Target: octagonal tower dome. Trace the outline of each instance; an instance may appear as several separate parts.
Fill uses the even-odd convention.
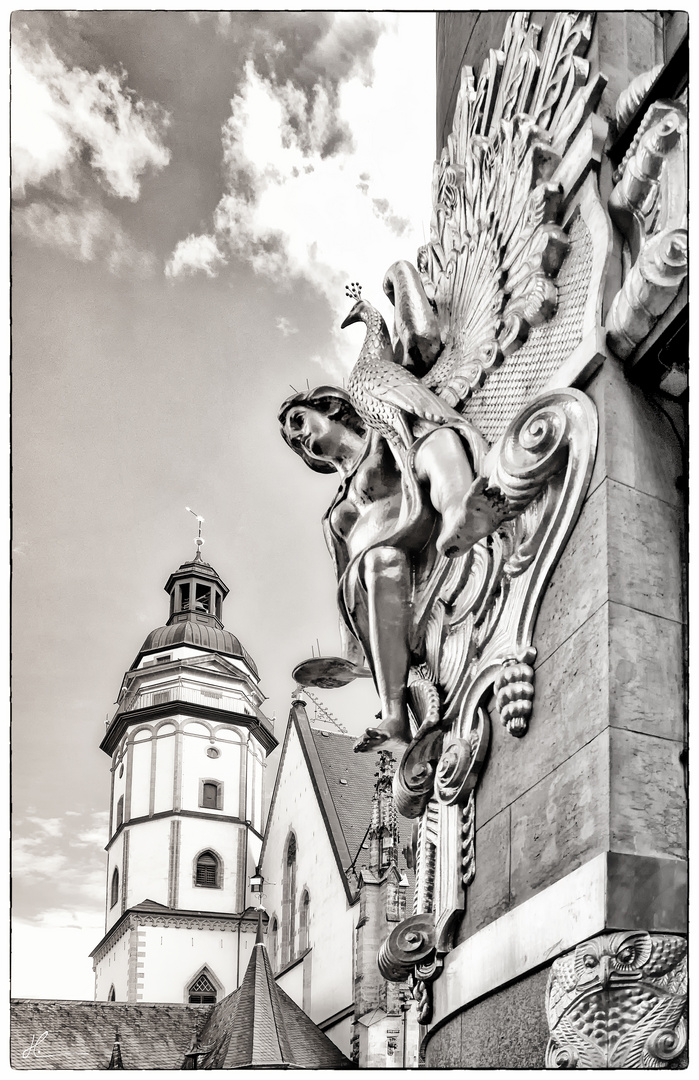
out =
[[[255,676],[259,675],[253,659],[235,635],[224,629],[222,619],[222,604],[229,590],[214,568],[201,558],[201,553],[198,549],[195,557],[181,565],[168,579],[164,587],[170,598],[170,614],[166,624],[151,631],[145,640],[131,668],[137,667],[145,654],[180,645],[189,645],[244,660]]]

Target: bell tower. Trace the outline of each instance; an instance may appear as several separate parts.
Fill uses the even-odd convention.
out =
[[[256,933],[256,917],[246,885],[260,857],[263,823],[263,781],[266,756],[277,745],[271,721],[264,715],[257,667],[237,637],[223,627],[222,608],[229,590],[214,568],[202,559],[200,538],[195,557],[171,573],[164,587],[170,598],[168,623],[150,632],[123,679],[115,714],[109,722],[100,748],[111,758],[111,785],[106,892],[105,935],[93,953],[97,1000],[199,1002],[218,1000],[237,988],[244,973]]]

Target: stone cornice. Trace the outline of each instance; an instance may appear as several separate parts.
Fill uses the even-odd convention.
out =
[[[251,733],[263,747],[268,755],[278,745],[278,741],[269,729],[262,724],[257,717],[181,700],[172,700],[165,703],[118,714],[110,725],[100,745],[101,750],[111,756],[128,728],[141,724],[146,724],[175,715],[185,715],[189,718],[209,720],[214,723],[226,723],[250,729]]]
[[[174,818],[191,817],[213,821],[219,821],[248,828],[256,836],[262,840],[262,835],[247,821],[234,816],[212,813],[201,810],[176,810],[170,809],[149,815],[134,817],[122,823],[105,845],[104,851],[109,851],[115,841],[124,830],[141,823],[168,818]]]
[[[214,930],[224,932],[237,932],[239,924],[242,932],[257,933],[257,912],[251,909],[240,914],[204,913],[187,910],[139,911],[131,909],[126,911],[116,924],[107,932],[90,955],[93,960],[93,967],[102,960],[118,941],[131,929],[145,926],[154,927],[164,927],[175,926],[186,929]]]

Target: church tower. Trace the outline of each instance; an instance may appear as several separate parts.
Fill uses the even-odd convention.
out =
[[[98,1000],[161,1002],[213,1002],[239,987],[255,940],[256,914],[247,884],[259,861],[263,824],[263,780],[266,756],[277,746],[272,724],[261,710],[263,696],[255,663],[237,638],[223,627],[222,610],[228,589],[213,567],[202,560],[199,545],[195,557],[171,574],[164,588],[170,598],[168,623],[150,632],[123,680],[115,712],[100,747],[111,757],[111,788],[107,870],[105,935],[92,954]]]

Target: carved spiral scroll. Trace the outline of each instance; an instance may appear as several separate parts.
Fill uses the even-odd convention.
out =
[[[491,486],[498,486],[507,497],[512,508],[520,511],[530,504],[550,478],[563,470],[567,459],[568,447],[569,418],[558,391],[541,397],[520,412],[504,434],[501,449],[494,472],[490,478]]]
[[[422,737],[420,731],[404,754],[393,778],[393,790],[395,806],[399,814],[408,818],[417,818],[423,813],[434,791],[435,769],[441,753],[444,733],[438,730],[432,730]]]
[[[416,679],[409,687],[409,697],[411,709],[420,726],[416,735],[405,752],[393,777],[393,790],[396,809],[403,817],[416,818],[423,813],[434,791],[435,769],[441,753],[444,734],[438,727],[441,718],[439,692],[436,686],[427,679]]]
[[[378,967],[382,976],[392,982],[403,982],[413,973],[415,966],[427,960],[434,951],[435,943],[434,919],[432,913],[422,913],[408,917],[399,924],[382,944],[378,954]]]
[[[663,1028],[653,1033],[646,1041],[644,1049],[650,1064],[669,1062],[677,1058],[685,1047],[687,1042],[687,1025],[683,1018],[675,1028]]]

